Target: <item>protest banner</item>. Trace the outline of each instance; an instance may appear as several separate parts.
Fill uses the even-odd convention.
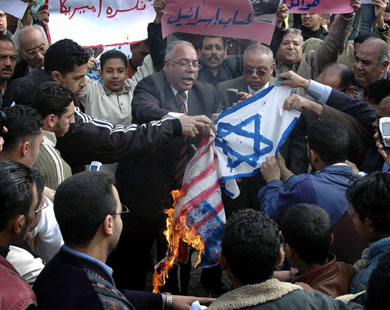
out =
[[[287,6],[290,13],[332,13],[336,14],[349,13],[353,12],[353,8],[352,8],[350,0],[282,0]]]
[[[153,21],[155,14],[152,0],[48,0],[50,14],[49,32],[52,43],[64,38],[68,38],[73,40],[85,47],[115,45],[140,41],[147,38],[147,24]]]
[[[175,0],[167,0],[167,4],[162,19],[162,28],[164,37],[171,33],[178,32],[197,34],[204,34],[227,37],[232,37],[250,39],[260,41],[266,44],[270,44],[274,30],[275,16],[280,0],[237,0],[233,1],[219,0],[208,1],[202,0],[191,0],[187,1]]]
[[[21,20],[27,7],[28,3],[21,0],[12,0],[14,1],[6,0],[0,0],[0,9],[8,14],[12,15]]]

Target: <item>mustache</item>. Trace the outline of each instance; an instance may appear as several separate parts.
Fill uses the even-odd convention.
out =
[[[209,60],[219,60],[219,57],[217,55],[213,54],[212,56],[207,59]]]

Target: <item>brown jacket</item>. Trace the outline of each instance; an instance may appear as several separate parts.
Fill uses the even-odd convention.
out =
[[[356,273],[356,269],[352,266],[348,264],[341,262],[337,262],[334,254],[330,254],[329,261],[328,263],[302,275],[298,277],[291,281],[291,283],[303,282],[311,286],[315,290],[322,292],[322,293],[330,296],[335,297],[349,293],[349,288],[350,282],[352,278]]]

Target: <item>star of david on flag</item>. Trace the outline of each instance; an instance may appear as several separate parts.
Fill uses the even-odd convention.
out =
[[[238,197],[239,190],[235,180],[238,178],[253,176],[259,172],[260,168],[266,157],[274,156],[279,150],[296,124],[301,113],[298,110],[288,111],[283,110],[283,104],[286,98],[290,95],[291,89],[287,86],[279,86],[273,85],[250,98],[221,113],[216,121],[215,151],[218,158],[218,162],[217,166],[220,183],[225,184],[225,193],[234,198]]]
[[[203,138],[196,153],[187,166],[173,217],[177,232],[194,229],[202,238],[204,245],[200,267],[209,267],[218,264],[222,229],[226,219],[222,201],[220,184],[224,184],[224,191],[232,198],[238,197],[239,189],[236,182],[236,178],[249,177],[259,172],[262,163],[267,157],[274,156],[279,150],[297,122],[300,115],[300,111],[287,111],[282,108],[285,100],[290,94],[291,88],[287,86],[279,86],[273,85],[250,98],[221,113],[214,123],[216,130]],[[188,250],[180,246],[175,262],[186,262],[188,258]],[[172,258],[174,250],[166,256]],[[181,225],[187,226],[181,230]]]

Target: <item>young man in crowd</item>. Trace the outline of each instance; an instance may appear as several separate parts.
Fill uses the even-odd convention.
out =
[[[82,93],[76,98],[83,108],[84,107],[85,113],[93,117],[110,121],[114,124],[119,124],[125,126],[129,126],[132,122],[131,107],[131,103],[133,96],[133,91],[136,85],[131,80],[127,78],[127,58],[125,54],[117,50],[111,50],[103,53],[100,57],[100,67],[99,74],[103,81],[103,85],[98,81],[89,80]]]
[[[367,254],[366,261],[361,271],[351,280],[350,293],[357,293],[366,289],[371,275],[382,257],[390,252],[390,207],[389,203],[390,195],[390,173],[374,172],[363,177],[355,181],[348,189],[347,194],[350,204],[350,209],[356,229],[363,240],[370,244]],[[359,301],[363,304],[364,300],[362,296]]]
[[[45,185],[51,189],[56,190],[58,186],[63,180],[73,175],[70,167],[61,156],[61,154],[56,148],[57,138],[63,136],[68,132],[71,125],[75,123],[74,114],[74,102],[75,98],[71,90],[66,86],[57,82],[49,81],[40,85],[34,95],[31,107],[37,110],[43,120],[43,141],[40,147],[39,155],[34,165],[41,173],[44,177],[45,181]]]
[[[330,296],[335,297],[349,293],[350,282],[356,271],[351,265],[336,261],[336,256],[329,252],[334,239],[332,232],[332,224],[329,216],[327,212],[319,206],[312,204],[296,204],[288,208],[283,215],[280,228],[283,235],[283,246],[286,257],[291,265],[299,270],[298,274],[292,276],[289,280],[293,283],[298,283],[302,282],[309,285],[314,289]]]
[[[225,225],[222,235],[221,267],[225,269],[232,281],[233,290],[221,296],[209,306],[208,310],[260,309],[361,309],[360,306],[349,306],[333,299],[318,292],[304,289],[297,285],[280,281],[272,277],[274,270],[281,263],[282,255],[280,248],[280,236],[278,227],[276,223],[260,212],[249,209],[239,211],[233,215]]]
[[[2,161],[0,164],[0,208],[1,215],[0,228],[0,297],[2,307],[18,310],[32,309],[36,309],[37,301],[34,293],[28,284],[19,274],[6,257],[9,251],[9,247],[11,243],[25,240],[32,227],[35,217],[35,210],[38,202],[36,186],[34,182],[31,169],[23,164],[13,161]]]
[[[159,294],[138,291],[120,290],[116,287],[112,277],[113,270],[105,264],[108,256],[116,247],[121,234],[123,225],[122,218],[125,214],[132,217],[127,207],[121,204],[113,178],[102,172],[89,172],[80,173],[69,178],[60,184],[56,192],[54,202],[56,216],[64,238],[65,244],[54,258],[48,263],[39,276],[33,287],[37,297],[40,309],[106,309],[110,308],[121,309],[172,309],[181,310],[188,309],[194,300],[199,300],[201,304],[208,304],[214,299],[185,296],[173,296],[169,293]]]

